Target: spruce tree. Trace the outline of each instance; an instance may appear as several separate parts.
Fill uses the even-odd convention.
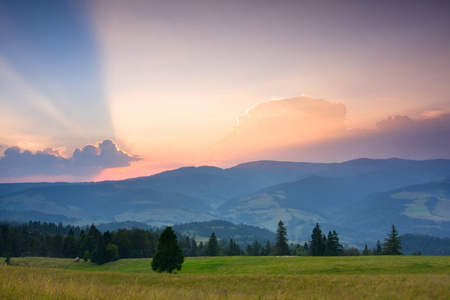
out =
[[[309,245],[306,241],[303,246],[304,249],[308,252],[309,252]]]
[[[227,255],[230,256],[235,256],[240,255],[240,249],[236,242],[231,239],[230,238],[229,244],[227,250]]]
[[[331,232],[329,230],[328,237],[325,242],[325,251],[324,255],[329,256],[337,256],[341,254],[342,252],[342,246],[339,242],[339,240],[338,235],[336,231]]]
[[[401,248],[402,250],[401,242],[401,238],[398,236],[399,234],[394,225],[392,225],[392,229],[390,235],[389,233],[387,238],[385,238],[383,253],[386,255],[402,255]]]
[[[158,273],[165,272],[171,273],[175,270],[181,270],[182,264],[184,262],[184,258],[181,247],[178,243],[177,238],[172,228],[168,226],[161,234],[158,241],[157,251],[153,257],[152,264],[152,269]]]
[[[192,240],[191,249],[190,256],[194,257],[198,256],[198,252],[199,252],[197,244],[195,239],[193,237]]]
[[[271,255],[271,247],[272,249],[270,242],[268,241],[267,240],[266,245],[264,249],[264,253],[263,255],[267,256]]]
[[[204,245],[202,241],[200,241],[198,248],[198,254],[199,252],[198,256],[205,256],[206,254],[206,250]]]
[[[207,245],[206,252],[206,256],[215,256],[219,255],[220,248],[216,237],[214,231],[211,235]]]
[[[71,228],[72,233],[65,237],[64,240],[63,249],[64,257],[69,258],[75,258],[77,255],[79,251],[79,246],[78,241],[79,240],[74,237],[72,229]]]
[[[310,254],[313,256],[323,256],[325,252],[326,246],[324,240],[326,240],[325,236],[322,236],[322,231],[319,226],[318,222],[312,232],[310,245],[309,250],[310,248]]]
[[[362,253],[363,256],[365,256],[369,255],[369,252],[368,247],[366,242],[364,249]]]
[[[287,232],[285,227],[282,221],[280,220],[278,224],[275,249],[275,254],[280,256],[289,255],[290,255],[290,252],[289,247],[287,243],[287,237],[286,239]]]
[[[381,242],[378,240],[376,244],[375,255],[381,255],[382,253],[382,249]]]

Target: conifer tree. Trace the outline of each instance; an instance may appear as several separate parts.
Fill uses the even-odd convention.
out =
[[[266,245],[264,249],[264,253],[263,255],[267,256],[271,255],[271,247],[272,249],[270,242],[268,241],[267,240]]]
[[[64,238],[63,250],[64,256],[64,257],[69,258],[75,258],[77,255],[79,251],[79,248],[78,239],[75,238],[72,230],[72,234],[68,233],[70,234]]]
[[[158,273],[165,272],[171,273],[175,270],[181,270],[182,264],[184,262],[184,258],[181,247],[178,243],[177,238],[172,228],[168,226],[161,234],[159,238],[157,249],[152,261],[152,269]]]
[[[289,247],[287,243],[287,237],[286,239],[287,232],[285,227],[282,221],[280,220],[278,224],[275,249],[275,254],[280,256],[289,255],[290,255],[290,252]]]
[[[206,251],[205,246],[201,240],[198,247],[198,250],[199,256],[204,256],[206,255]]]
[[[365,256],[369,255],[369,252],[368,247],[366,242],[364,249],[362,253],[363,256]]]
[[[401,242],[401,238],[398,236],[399,234],[394,225],[392,225],[392,229],[390,235],[389,233],[387,238],[385,238],[383,253],[386,255],[402,255],[401,248],[402,250]]]
[[[239,247],[233,239],[230,239],[229,244],[227,250],[227,255],[230,256],[235,256],[240,255],[240,249]]]
[[[194,257],[198,256],[198,252],[199,252],[197,244],[195,239],[193,237],[192,239],[191,246],[190,251],[191,249],[190,256]]]
[[[206,252],[206,256],[215,256],[219,255],[220,248],[218,243],[217,236],[216,238],[214,231],[211,235],[207,245]]]
[[[381,242],[378,240],[376,244],[375,254],[377,255],[381,255],[382,253],[382,249]]]
[[[309,246],[307,242],[305,242],[303,246],[304,249],[308,252],[309,252]]]
[[[310,254],[313,256],[323,256],[325,252],[326,246],[324,241],[326,236],[322,236],[322,231],[318,223],[317,223],[315,227],[312,232],[310,245],[309,250],[310,248]]]
[[[325,250],[324,255],[329,256],[337,256],[341,254],[342,252],[342,246],[339,242],[339,240],[338,235],[336,231],[330,232],[332,231],[329,231],[327,240],[325,241],[324,239],[325,245]]]

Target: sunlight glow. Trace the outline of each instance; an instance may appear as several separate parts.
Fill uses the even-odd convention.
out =
[[[333,3],[290,1],[280,5],[265,1],[212,2],[198,1],[100,1],[32,3],[30,7],[13,1],[0,3],[0,167],[19,160],[20,154],[3,159],[5,151],[17,148],[70,159],[76,149],[86,149],[83,166],[65,162],[73,177],[98,180],[149,175],[161,170],[185,166],[213,165],[223,167],[250,160],[323,160],[332,161],[364,156],[442,157],[446,144],[433,150],[422,148],[421,141],[425,138],[446,136],[450,111],[448,78],[450,62],[447,40],[440,38],[448,32],[448,15],[437,5],[425,2],[411,4],[407,14],[401,6],[391,6],[392,14],[385,15],[384,4],[357,5],[353,2]],[[115,165],[104,158],[89,156],[89,150],[100,152],[101,140],[115,145],[111,152],[120,158]],[[403,136],[396,135],[401,122],[395,116],[404,116]],[[19,172],[13,167],[2,171],[18,176]]]

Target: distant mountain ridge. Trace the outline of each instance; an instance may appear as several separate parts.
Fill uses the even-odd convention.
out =
[[[54,222],[59,218],[64,222],[80,225],[130,221],[142,222],[151,226],[159,226],[219,219],[262,227],[275,231],[278,220],[283,220],[288,230],[289,238],[300,241],[308,240],[315,222],[319,222],[324,230],[336,230],[348,244],[383,238],[392,223],[397,225],[401,233],[437,234],[441,236],[450,236],[450,227],[448,181],[450,177],[450,160],[443,159],[418,161],[393,158],[389,159],[358,159],[341,163],[312,163],[263,161],[244,163],[228,169],[212,167],[186,167],[149,176],[118,181],[108,181],[93,183],[30,183],[0,184],[0,218],[26,222],[37,218]]]

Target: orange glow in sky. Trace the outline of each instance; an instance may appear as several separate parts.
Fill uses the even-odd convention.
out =
[[[423,159],[443,156],[445,145],[431,149],[407,146],[424,136],[446,137],[450,110],[450,45],[448,37],[450,5],[416,1],[406,6],[388,1],[366,2],[290,1],[281,3],[266,1],[211,2],[207,1],[144,1],[136,0],[41,4],[0,3],[0,160],[0,181],[70,180],[105,180],[143,176],[183,166],[213,165],[226,168],[249,160],[339,161],[361,157],[400,157]],[[65,160],[50,158],[55,167],[41,174],[43,149],[62,149]],[[402,119],[409,125],[404,145],[374,151],[372,145],[399,140]],[[381,137],[378,123],[388,119],[389,137]],[[76,148],[85,149],[79,157],[73,158]],[[32,160],[31,169],[27,171],[26,159]],[[426,134],[421,127],[433,131],[434,135]],[[122,159],[118,164],[112,160],[117,157]],[[399,115],[407,118],[387,119]]]

